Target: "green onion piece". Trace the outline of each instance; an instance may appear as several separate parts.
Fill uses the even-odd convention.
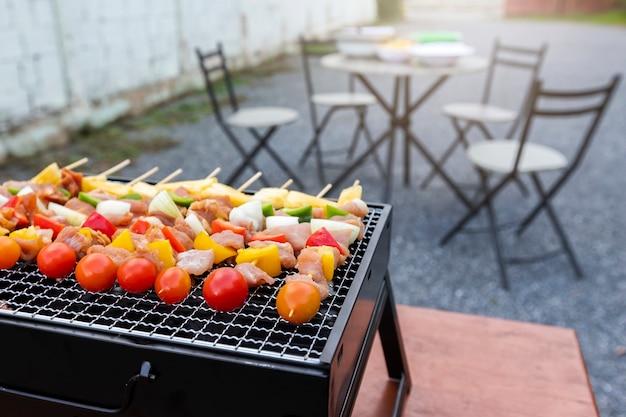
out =
[[[71,197],[71,195],[70,191],[63,187],[59,186],[57,186],[57,190],[65,196],[67,197]]]
[[[170,197],[175,204],[179,206],[188,207],[195,201],[193,197],[190,197],[180,196],[170,191],[168,193]]]
[[[86,193],[81,191],[78,195],[78,199],[95,207],[96,207],[101,200]]]
[[[120,199],[141,200],[144,198],[139,194],[137,193],[129,193],[131,194],[127,194],[119,198]]]
[[[330,218],[334,216],[345,216],[349,214],[349,213],[336,207],[329,205],[327,205],[325,210],[326,214],[326,218]]]
[[[15,188],[9,187],[8,190],[11,195],[16,195],[18,194],[20,190]]]
[[[296,208],[283,209],[283,212],[291,216],[300,217],[298,218],[305,217],[312,217],[312,205],[308,205]]]
[[[262,205],[262,210],[263,216],[267,217],[275,215],[274,210],[272,203],[265,203],[263,204]]]

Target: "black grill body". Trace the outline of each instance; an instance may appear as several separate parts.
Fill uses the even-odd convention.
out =
[[[400,380],[399,404],[410,386],[387,270],[389,259],[391,206],[370,204],[364,239],[353,245],[348,262],[337,270],[330,293],[314,320],[297,327],[280,319],[274,306],[279,284],[256,288],[239,312],[217,314],[204,303],[200,285],[196,285],[187,299],[178,305],[168,306],[158,300],[154,294],[132,295],[116,289],[100,294],[86,293],[71,277],[58,282],[42,277],[33,264],[21,264],[8,271],[0,271],[0,298],[7,309],[0,309],[0,415],[10,417],[84,417],[108,415],[157,417],[192,416],[341,416],[350,414],[375,333],[380,330],[390,377]]]

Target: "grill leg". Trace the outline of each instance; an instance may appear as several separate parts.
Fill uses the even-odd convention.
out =
[[[409,371],[409,366],[404,349],[395,303],[391,289],[389,274],[387,273],[384,280],[387,293],[386,299],[378,329],[385,358],[389,377],[399,381],[398,389],[395,402],[393,416],[401,416],[406,397],[410,391],[411,385],[411,379]]]

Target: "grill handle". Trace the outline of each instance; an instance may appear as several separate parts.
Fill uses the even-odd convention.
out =
[[[56,398],[48,396],[31,393],[25,391],[12,389],[0,386],[0,392],[42,401],[59,404],[65,406],[112,415],[121,413],[127,409],[131,403],[134,386],[139,382],[144,382],[151,383],[155,381],[156,377],[151,371],[151,364],[147,361],[143,361],[139,373],[132,376],[126,383],[121,405],[117,408],[111,408],[95,406]]]

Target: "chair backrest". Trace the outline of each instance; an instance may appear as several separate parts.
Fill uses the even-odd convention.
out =
[[[576,169],[586,152],[621,78],[621,74],[615,74],[607,84],[589,88],[578,88],[574,90],[554,89],[544,88],[542,80],[536,80],[531,87],[531,95],[528,105],[528,116],[523,126],[518,154],[515,161],[514,172],[516,172],[522,155],[523,149],[529,138],[533,122],[540,118],[573,117],[587,117],[587,127],[578,131],[582,138],[575,149],[568,166],[558,182],[564,182],[572,171]]]
[[[517,129],[519,122],[527,116],[523,112],[527,105],[530,95],[530,87],[534,81],[538,79],[541,67],[543,63],[547,49],[547,45],[545,43],[538,48],[533,48],[517,46],[509,44],[504,44],[496,37],[492,51],[482,98],[484,104],[491,102],[496,72],[507,67],[530,71],[528,87],[520,102],[518,116],[506,136],[511,137]]]
[[[216,82],[221,76],[226,88],[228,97],[228,101],[233,112],[238,111],[238,104],[235,93],[230,72],[227,66],[222,44],[218,43],[216,49],[207,52],[203,52],[198,48],[196,48],[196,54],[198,58],[200,67],[204,77],[205,85],[211,105],[219,123],[224,121],[220,102],[217,97],[217,87]]]
[[[337,50],[335,41],[328,39],[307,39],[303,36],[299,36],[299,40],[302,63],[311,118],[314,126],[318,126],[317,108],[311,99],[315,92],[315,87],[314,78],[312,70],[312,64],[320,59],[324,55],[336,52]]]

